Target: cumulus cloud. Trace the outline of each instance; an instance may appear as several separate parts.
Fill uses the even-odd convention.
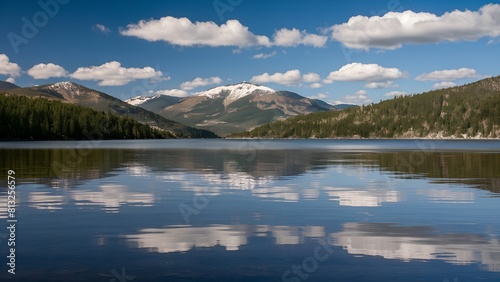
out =
[[[259,84],[268,83],[274,83],[284,85],[296,85],[304,82],[308,83],[312,82],[316,82],[320,80],[320,76],[315,73],[309,73],[302,75],[298,69],[293,69],[295,70],[290,70],[284,73],[277,72],[271,75],[267,72],[263,74],[252,77],[250,81],[254,83],[261,83]]]
[[[21,74],[21,69],[18,64],[10,62],[8,56],[4,54],[0,54],[0,74],[9,76],[10,81],[15,81],[14,78],[19,77]]]
[[[314,89],[321,88],[322,86],[322,84],[317,82],[313,83],[309,86]]]
[[[181,83],[180,88],[183,90],[191,90],[198,87],[203,86],[211,85],[214,84],[218,84],[222,83],[222,79],[220,77],[216,77],[204,78],[196,77],[194,80]]]
[[[393,84],[393,81],[386,81],[384,82],[371,82],[366,84],[365,87],[365,88],[374,89],[386,88],[393,87],[398,87],[398,85],[397,84]]]
[[[428,81],[426,80],[436,81],[440,80],[443,81],[447,81],[465,78],[468,78],[477,77],[477,73],[476,70],[467,68],[459,68],[461,69],[442,70],[434,71],[429,73],[425,73],[418,76],[414,79],[421,81]]]
[[[325,99],[329,96],[327,96],[328,92],[320,92],[322,93],[317,93],[317,95],[307,97],[310,99]]]
[[[402,12],[389,12],[382,16],[353,16],[345,23],[330,27],[332,38],[342,43],[348,48],[369,50],[370,48],[391,49],[401,48],[403,44],[421,44],[447,41],[451,42],[462,41],[475,41],[484,37],[494,38],[500,36],[500,4],[489,4],[482,7],[477,11],[463,11],[455,10],[439,16],[431,13],[422,12],[416,13],[410,10]]]
[[[75,72],[70,75],[73,78],[81,80],[90,80],[99,81],[99,86],[118,86],[125,85],[132,81],[139,79],[160,79],[162,75],[162,71],[156,71],[153,67],[135,68],[128,68],[122,67],[120,62],[112,61],[99,66],[79,67]]]
[[[237,20],[228,20],[226,23],[219,25],[211,21],[203,22],[193,22],[186,17],[178,18],[167,16],[159,19],[142,20],[135,24],[130,24],[125,28],[121,29],[120,33],[125,36],[131,36],[140,38],[149,41],[164,41],[173,45],[186,46],[233,46],[241,48],[255,46],[267,46],[265,47],[277,46],[288,47],[302,45],[317,47],[324,47],[328,39],[328,36],[307,33],[306,31],[300,31],[296,28],[290,29],[282,28],[274,33],[272,43],[268,36],[255,34]]]
[[[264,46],[270,46],[271,44],[268,37],[256,35],[249,31],[248,27],[243,26],[238,20],[229,20],[220,26],[213,22],[192,22],[187,18],[178,18],[167,16],[159,19],[143,20],[136,24],[130,24],[119,32],[125,36],[134,36],[149,41],[164,41],[173,45],[186,46],[204,45],[209,46],[232,46],[243,47],[263,45]]]
[[[27,71],[28,75],[29,75],[35,79],[47,79],[53,77],[64,77],[68,76],[68,72],[61,66],[51,63],[46,64],[42,63],[35,65]]]
[[[306,82],[317,82],[321,80],[320,75],[316,73],[310,72],[311,73],[304,74],[303,77],[303,81]]]
[[[385,68],[379,65],[375,64],[352,63],[343,66],[339,70],[331,72],[324,81],[326,83],[331,83],[335,81],[385,81],[392,80],[401,78],[406,75],[397,68]]]
[[[318,35],[314,34],[310,34],[305,31],[300,31],[296,28],[290,29],[283,28],[277,31],[276,31],[273,37],[274,41],[273,44],[277,46],[288,47],[292,46],[305,45],[316,47],[324,47],[328,39],[327,36]]]
[[[266,59],[274,56],[278,53],[275,51],[271,52],[273,53],[267,53],[269,54],[264,53],[260,53],[253,56],[254,59]]]
[[[347,95],[343,98],[345,99],[347,103],[356,104],[360,104],[369,103],[373,101],[367,96],[367,92],[364,90],[360,90],[355,93],[351,95]]]
[[[266,73],[252,77],[250,81],[256,83],[275,83],[285,85],[290,85],[297,84],[301,82],[302,78],[300,71],[297,69],[293,70],[290,70],[284,73],[280,73],[278,72],[274,74],[271,75],[266,72]]]
[[[434,89],[440,89],[452,87],[456,86],[457,84],[453,82],[449,81],[442,81],[444,82],[435,83],[433,86]]]
[[[383,95],[387,97],[392,97],[401,96],[408,95],[408,93],[407,92],[399,91],[393,91],[389,92]]]
[[[183,90],[179,89],[169,89],[167,90],[160,90],[155,92],[155,94],[172,96],[179,97],[185,97],[189,96],[189,93]]]
[[[107,33],[111,32],[109,28],[101,24],[97,24],[93,26],[93,29],[97,31],[99,31],[103,33]]]

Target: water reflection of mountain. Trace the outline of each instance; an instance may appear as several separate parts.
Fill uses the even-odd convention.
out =
[[[114,170],[121,167],[125,160],[134,158],[136,154],[132,151],[118,150],[110,150],[88,149],[84,148],[80,149],[0,149],[0,167],[5,170],[10,169],[15,170],[17,180],[27,182],[45,184],[50,187],[59,188],[72,188],[87,180],[102,178],[108,175]],[[0,178],[5,178],[3,174]]]
[[[166,253],[175,252],[183,252],[193,249],[223,247],[229,251],[236,251],[253,242],[252,238],[261,237],[270,238],[274,245],[293,245],[302,244],[311,240],[325,239],[330,244],[344,248],[350,255],[357,255],[380,256],[386,259],[396,259],[404,261],[417,260],[440,260],[453,264],[470,264],[478,262],[490,271],[500,271],[500,239],[471,233],[449,234],[434,233],[432,228],[427,226],[404,226],[386,223],[344,223],[342,231],[334,233],[327,233],[324,226],[283,226],[261,225],[214,225],[198,227],[188,226],[169,226],[162,228],[151,228],[141,229],[138,234],[123,235],[130,247],[145,249],[150,252]]]
[[[376,163],[382,170],[399,173],[404,177],[420,176],[433,179],[437,182],[442,183],[457,183],[475,187],[496,193],[500,193],[500,153],[486,153],[450,152],[446,153],[442,152],[431,153],[419,152],[391,152],[393,153],[367,154],[359,156],[362,160],[366,160]]]
[[[147,174],[156,175],[182,171],[204,175],[213,180],[218,178],[233,179],[226,183],[248,190],[260,183],[264,183],[277,178],[299,175],[309,171],[321,170],[334,165],[341,165],[345,167],[364,167],[369,169],[386,171],[401,177],[422,177],[433,178],[437,182],[458,183],[500,193],[500,153],[433,153],[413,152],[345,153],[308,150],[197,150],[177,149],[173,150],[107,149],[0,149],[0,166],[4,169],[15,169],[18,178],[37,183],[41,183],[54,187],[74,187],[86,180],[102,178],[111,175],[118,170],[125,170],[132,174]],[[4,174],[0,178],[5,178]]]

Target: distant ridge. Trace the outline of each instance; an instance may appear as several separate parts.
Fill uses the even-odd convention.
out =
[[[4,81],[0,81],[0,91],[2,90],[6,90],[11,89],[20,88],[20,87],[12,83]]]
[[[375,104],[337,111],[314,113],[294,117],[260,126],[249,131],[231,135],[231,137],[260,138],[421,138],[500,138],[500,75],[460,86],[426,92],[421,94],[398,97]]]

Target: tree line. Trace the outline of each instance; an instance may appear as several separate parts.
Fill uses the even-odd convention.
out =
[[[0,94],[0,139],[7,140],[50,140],[105,139],[141,139],[164,138],[176,138],[172,133],[151,127],[145,124],[140,123],[130,117],[122,117],[109,112],[100,112],[80,106],[42,98],[31,98],[24,96]]]

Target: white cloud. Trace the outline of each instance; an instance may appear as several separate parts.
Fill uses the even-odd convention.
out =
[[[249,28],[243,25],[237,20],[228,20],[226,23],[219,25],[211,21],[203,22],[193,22],[186,17],[178,18],[168,16],[158,19],[142,20],[135,24],[130,24],[125,28],[121,29],[120,33],[125,36],[134,36],[149,41],[164,41],[173,45],[186,46],[209,46],[213,47],[222,46],[233,46],[241,48],[255,46],[264,46],[269,47],[274,46],[289,47],[301,45],[317,47],[324,47],[328,39],[328,36],[307,33],[306,31],[300,31],[296,28],[290,29],[282,28],[274,33],[272,43],[268,36],[262,35],[256,35],[249,30]]]
[[[310,99],[325,99],[329,96],[327,96],[328,92],[324,92],[320,93],[317,93],[317,95],[307,97]]]
[[[81,80],[90,80],[99,81],[99,86],[118,86],[125,85],[134,80],[141,79],[160,79],[162,75],[162,71],[156,71],[153,67],[135,68],[128,68],[122,67],[120,62],[112,61],[99,66],[79,67],[75,72],[70,75],[73,78]]]
[[[344,96],[344,100],[345,99],[347,103],[354,104],[360,104],[369,103],[373,101],[367,96],[367,92],[364,90],[360,90],[355,93],[356,94],[348,95]]]
[[[365,88],[374,89],[386,88],[393,87],[397,87],[399,86],[392,83],[394,82],[390,81],[386,81],[384,82],[371,82],[366,84],[365,87]]]
[[[273,53],[267,53],[269,54],[264,53],[260,53],[253,56],[254,59],[266,59],[274,56],[278,53],[275,51],[271,52]]]
[[[379,65],[375,64],[352,63],[343,66],[339,70],[331,72],[328,76],[324,81],[326,83],[331,83],[334,81],[375,81],[392,80],[404,77],[406,75],[397,68],[385,68]]]
[[[305,31],[300,31],[296,28],[290,29],[283,28],[277,31],[276,31],[273,37],[274,41],[273,44],[277,46],[288,47],[302,45],[306,45],[316,47],[324,47],[329,37],[314,34],[310,34]]]
[[[267,72],[263,74],[255,76],[252,77],[250,81],[256,83],[275,83],[285,85],[291,85],[300,83],[302,81],[302,77],[300,71],[297,69],[293,70],[290,70],[284,73],[280,73],[278,72],[270,76]]]
[[[169,16],[158,19],[142,20],[136,24],[130,24],[119,32],[123,35],[137,37],[149,41],[164,41],[173,45],[186,46],[204,45],[207,46],[235,46],[239,47],[258,46],[270,46],[271,44],[268,37],[255,35],[249,31],[248,27],[243,26],[238,20],[228,20],[226,23],[219,26],[213,22],[192,22],[187,18],[177,18]]]
[[[222,83],[222,79],[220,77],[216,77],[204,78],[196,77],[194,80],[181,83],[180,88],[183,90],[190,90],[201,86],[205,86],[214,84],[218,84]]]
[[[408,93],[407,92],[399,91],[393,91],[389,92],[383,95],[387,97],[392,97],[401,96],[408,95]]]
[[[434,71],[430,73],[425,73],[420,75],[416,77],[416,80],[422,81],[431,80],[436,81],[438,80],[447,81],[465,78],[468,78],[477,77],[477,73],[476,70],[467,68],[459,68],[461,69],[442,70]]]
[[[68,72],[61,66],[51,63],[45,64],[42,63],[35,65],[26,72],[32,77],[35,79],[47,79],[53,77],[63,77],[68,76]]]
[[[10,62],[8,56],[4,54],[0,54],[0,74],[9,76],[9,80],[13,81],[15,77],[19,77],[21,74],[21,69],[18,64]]]
[[[316,82],[321,79],[319,75],[315,73],[309,73],[302,75],[298,69],[293,69],[295,70],[290,70],[284,73],[277,72],[271,75],[267,72],[263,74],[252,77],[250,81],[254,83],[264,84],[265,83],[274,83],[284,85],[296,85],[304,82],[307,83]],[[311,85],[312,89],[319,85],[313,83],[315,86]]]
[[[189,93],[183,90],[177,89],[169,89],[167,90],[160,90],[155,92],[155,94],[172,96],[179,97],[185,97],[189,96]]]
[[[315,83],[313,83],[309,86],[314,89],[321,88],[322,86],[322,84],[317,82]]]
[[[345,104],[349,104],[351,103],[341,101],[339,100],[334,100],[332,101],[328,101],[329,104],[334,105]]]
[[[93,29],[104,33],[108,33],[111,32],[109,28],[101,24],[97,24],[93,26]]]
[[[303,77],[303,81],[306,82],[319,82],[321,79],[319,75],[319,74],[311,72],[310,73],[304,74]]]
[[[484,37],[494,38],[500,36],[500,4],[489,4],[482,7],[477,11],[463,11],[455,10],[439,16],[431,13],[422,12],[416,13],[410,10],[402,12],[389,12],[382,16],[353,16],[346,23],[335,25],[330,28],[332,32],[332,38],[342,43],[349,48],[367,50],[371,48],[390,49],[401,48],[403,44],[421,44],[448,41],[452,42],[461,41],[475,41]]]
[[[440,89],[452,87],[456,86],[457,84],[453,82],[449,81],[442,81],[444,82],[435,83],[433,86],[434,89]]]
[[[6,79],[6,82],[13,83],[15,83],[15,79],[12,77],[10,77]]]

